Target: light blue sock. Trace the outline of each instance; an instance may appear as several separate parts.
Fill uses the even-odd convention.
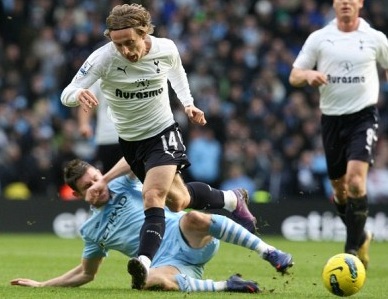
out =
[[[212,280],[206,279],[208,280],[203,280],[190,277],[184,274],[177,274],[175,277],[178,283],[180,291],[185,292],[212,292],[223,291],[227,289],[226,281],[220,281],[216,282]]]
[[[273,247],[267,244],[258,237],[250,232],[241,225],[226,217],[221,215],[212,214],[211,223],[209,230],[210,235],[220,240],[247,248],[256,251],[261,255],[269,250],[273,249]]]

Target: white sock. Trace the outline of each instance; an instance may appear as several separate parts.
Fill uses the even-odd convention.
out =
[[[146,256],[142,255],[141,254],[138,258],[145,267],[147,269],[147,273],[149,273],[150,266],[151,264],[151,260]]]
[[[227,290],[227,282],[225,281],[217,281],[219,282],[214,281],[214,287],[215,291],[222,291]]]
[[[227,190],[229,191],[222,191],[224,195],[224,209],[228,210],[230,212],[234,211],[236,209],[237,205],[237,199],[236,194],[231,190]]]
[[[267,253],[269,251],[275,250],[276,248],[262,241],[258,244],[257,248],[256,252],[257,251],[260,257],[263,257],[265,253]]]

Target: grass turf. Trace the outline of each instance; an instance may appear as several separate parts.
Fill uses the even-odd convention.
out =
[[[130,289],[130,280],[126,270],[127,259],[124,255],[112,251],[100,268],[95,281],[78,288],[29,288],[9,285],[9,281],[14,278],[29,278],[37,280],[45,280],[62,274],[74,267],[80,262],[83,245],[81,239],[61,239],[53,235],[37,234],[2,234],[0,238],[0,298],[6,299],[11,298],[80,298],[84,299],[113,298],[187,298],[191,299],[204,298],[254,298],[258,297],[271,298],[336,298],[324,288],[321,279],[321,270],[327,259],[333,255],[341,252],[343,244],[336,242],[291,242],[278,237],[262,237],[266,242],[293,254],[295,263],[289,275],[283,276],[275,271],[268,263],[258,258],[256,253],[233,245],[222,243],[219,253],[206,267],[205,278],[222,280],[237,272],[242,274],[244,278],[251,279],[257,281],[264,293],[259,294],[242,294],[225,292],[213,293],[195,293],[140,291]],[[363,289],[351,298],[382,298],[386,297],[387,287],[386,282],[388,270],[388,265],[386,261],[386,243],[375,243],[371,247],[371,261],[367,274],[366,282]]]

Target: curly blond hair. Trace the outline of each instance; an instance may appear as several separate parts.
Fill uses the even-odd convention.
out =
[[[122,5],[118,5],[113,8],[110,13],[106,20],[106,25],[107,29],[103,32],[105,36],[109,37],[111,31],[124,29],[128,28],[132,28],[136,30],[139,35],[148,34],[152,34],[154,31],[154,26],[151,21],[151,16],[148,10],[145,9],[142,5],[138,4],[124,4]]]

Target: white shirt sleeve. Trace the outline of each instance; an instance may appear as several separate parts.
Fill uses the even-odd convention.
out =
[[[168,79],[170,82],[172,87],[176,93],[178,98],[184,106],[193,105],[194,101],[189,86],[187,75],[183,67],[179,52],[176,46],[174,48],[173,62],[172,60],[173,65],[172,69],[168,73]]]
[[[381,46],[377,52],[377,58],[376,56],[377,61],[384,69],[388,69],[388,40],[385,34],[381,32],[378,33],[378,37],[380,40],[381,41],[377,44]]]
[[[93,85],[101,76],[101,60],[97,59],[98,57],[97,51],[94,51],[83,64],[71,82],[63,91],[61,95],[61,101],[63,105],[70,107],[75,107],[79,105],[78,97],[79,93],[82,89],[87,89]]]
[[[317,48],[316,46],[317,42],[315,36],[316,36],[313,32],[306,40],[304,44],[293,65],[293,67],[301,69],[313,69],[316,65],[318,58]]]

